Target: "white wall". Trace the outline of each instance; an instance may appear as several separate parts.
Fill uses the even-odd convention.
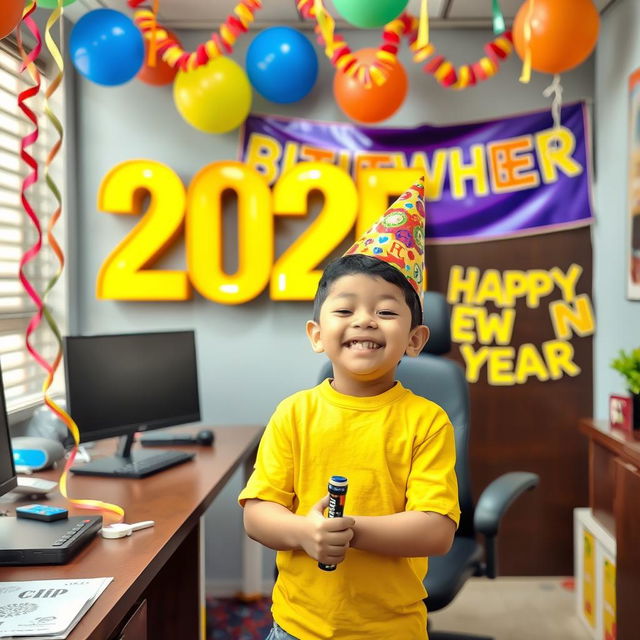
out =
[[[640,301],[626,300],[628,229],[627,196],[628,111],[627,84],[630,73],[640,66],[640,42],[637,35],[640,31],[640,4],[635,0],[617,0],[603,16],[595,66],[596,88],[595,96],[596,110],[595,145],[598,177],[596,195],[597,221],[593,229],[594,257],[594,294],[598,325],[594,347],[594,395],[596,416],[602,418],[608,417],[608,397],[611,392],[626,392],[623,378],[609,366],[619,349],[627,350],[640,346]]]
[[[279,400],[294,391],[314,384],[322,361],[310,351],[304,332],[304,323],[311,313],[311,303],[272,303],[266,293],[250,303],[235,307],[217,305],[194,294],[193,301],[181,303],[130,303],[95,300],[95,278],[103,260],[135,223],[135,219],[96,212],[96,195],[101,178],[117,163],[132,158],[150,158],[170,165],[187,185],[197,170],[213,161],[237,158],[238,132],[218,136],[202,134],[186,124],[175,110],[170,87],[156,88],[134,82],[115,88],[100,87],[80,78],[77,83],[77,165],[72,168],[78,184],[75,248],[70,264],[78,279],[72,296],[73,326],[83,333],[112,332],[166,328],[195,328],[197,335],[203,421],[212,424],[241,423],[264,423]],[[443,89],[410,60],[405,51],[402,57],[410,76],[410,93],[403,107],[384,126],[412,126],[422,123],[443,124],[477,120],[543,108],[549,104],[542,91],[552,78],[536,74],[529,85],[519,84],[520,61],[513,55],[494,79],[462,92]],[[218,498],[208,514],[207,577],[232,586],[239,577],[241,514],[234,500],[241,487],[238,474]],[[332,68],[318,47],[320,78],[311,95],[299,103],[281,107],[255,96],[253,111],[329,120],[346,121],[332,97]],[[483,55],[483,45],[494,37],[489,31],[433,31],[432,38],[439,50],[457,64],[474,61]],[[590,61],[563,79],[565,100],[593,99],[593,67]],[[344,34],[354,49],[378,44],[378,34],[362,32]],[[206,25],[208,31],[179,33],[185,47],[191,49],[208,37],[214,25]],[[287,246],[301,227],[281,226],[278,249]],[[238,42],[233,58],[243,65],[251,33]],[[604,268],[622,285],[622,271],[609,268],[599,260],[599,287],[604,287]],[[183,252],[177,249],[163,264],[183,265]],[[611,210],[609,198],[601,210],[606,214]],[[622,203],[613,213],[623,217]],[[616,333],[609,324],[600,327]],[[622,131],[617,145],[625,139]],[[272,567],[270,556],[264,563]],[[599,164],[606,171],[606,161]]]

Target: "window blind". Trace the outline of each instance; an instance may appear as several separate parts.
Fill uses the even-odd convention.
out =
[[[21,205],[20,191],[22,182],[31,170],[20,157],[20,140],[34,128],[17,104],[18,94],[33,85],[29,72],[20,73],[21,60],[15,43],[8,37],[0,42],[0,359],[8,411],[42,402],[42,386],[47,373],[26,350],[25,336],[27,327],[37,308],[18,279],[20,257],[34,244],[37,238],[36,229]],[[39,181],[27,190],[26,195],[38,217],[44,234],[57,204],[44,179],[44,163],[49,150],[57,139],[57,133],[44,114],[44,91],[51,76],[46,67],[38,66],[41,76],[41,90],[39,95],[25,102],[38,116],[39,133],[38,140],[26,149],[38,162]],[[47,284],[57,271],[59,262],[44,237],[42,251],[25,266],[24,273],[41,297]],[[30,342],[47,361],[52,362],[57,350],[56,339],[43,318],[39,328],[31,335]],[[47,304],[61,331],[65,330],[65,283],[62,277],[47,297]],[[50,170],[52,178],[61,186],[63,175],[63,152],[61,148]],[[62,120],[63,90],[61,85],[49,101],[50,108]],[[53,230],[57,241],[64,248],[64,208],[63,215]],[[62,374],[56,376],[55,390],[62,387]]]

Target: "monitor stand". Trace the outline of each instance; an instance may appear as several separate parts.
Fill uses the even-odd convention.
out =
[[[70,469],[74,474],[83,475],[118,477],[141,478],[193,459],[195,454],[182,451],[170,450],[160,450],[151,448],[131,450],[134,440],[134,432],[120,438],[115,456],[100,458]]]

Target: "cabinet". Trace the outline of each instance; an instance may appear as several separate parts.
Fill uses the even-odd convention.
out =
[[[615,591],[616,557],[615,541],[612,535],[596,521],[588,508],[574,509],[574,541],[576,588],[576,604],[577,614],[594,640],[616,640],[616,598]]]
[[[589,443],[589,506],[596,521],[614,537],[616,545],[615,585],[617,621],[617,640],[637,640],[640,636],[640,608],[637,603],[637,595],[640,591],[640,434],[611,430],[606,421],[583,419],[580,423],[580,430],[587,436]]]
[[[133,611],[128,617],[121,630],[112,640],[148,640],[147,627],[147,601],[143,600],[139,605],[135,606]]]

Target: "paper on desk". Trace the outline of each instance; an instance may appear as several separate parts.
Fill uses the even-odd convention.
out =
[[[103,578],[10,582],[0,582],[0,638],[30,638],[34,640],[64,640],[82,617],[114,578]]]

